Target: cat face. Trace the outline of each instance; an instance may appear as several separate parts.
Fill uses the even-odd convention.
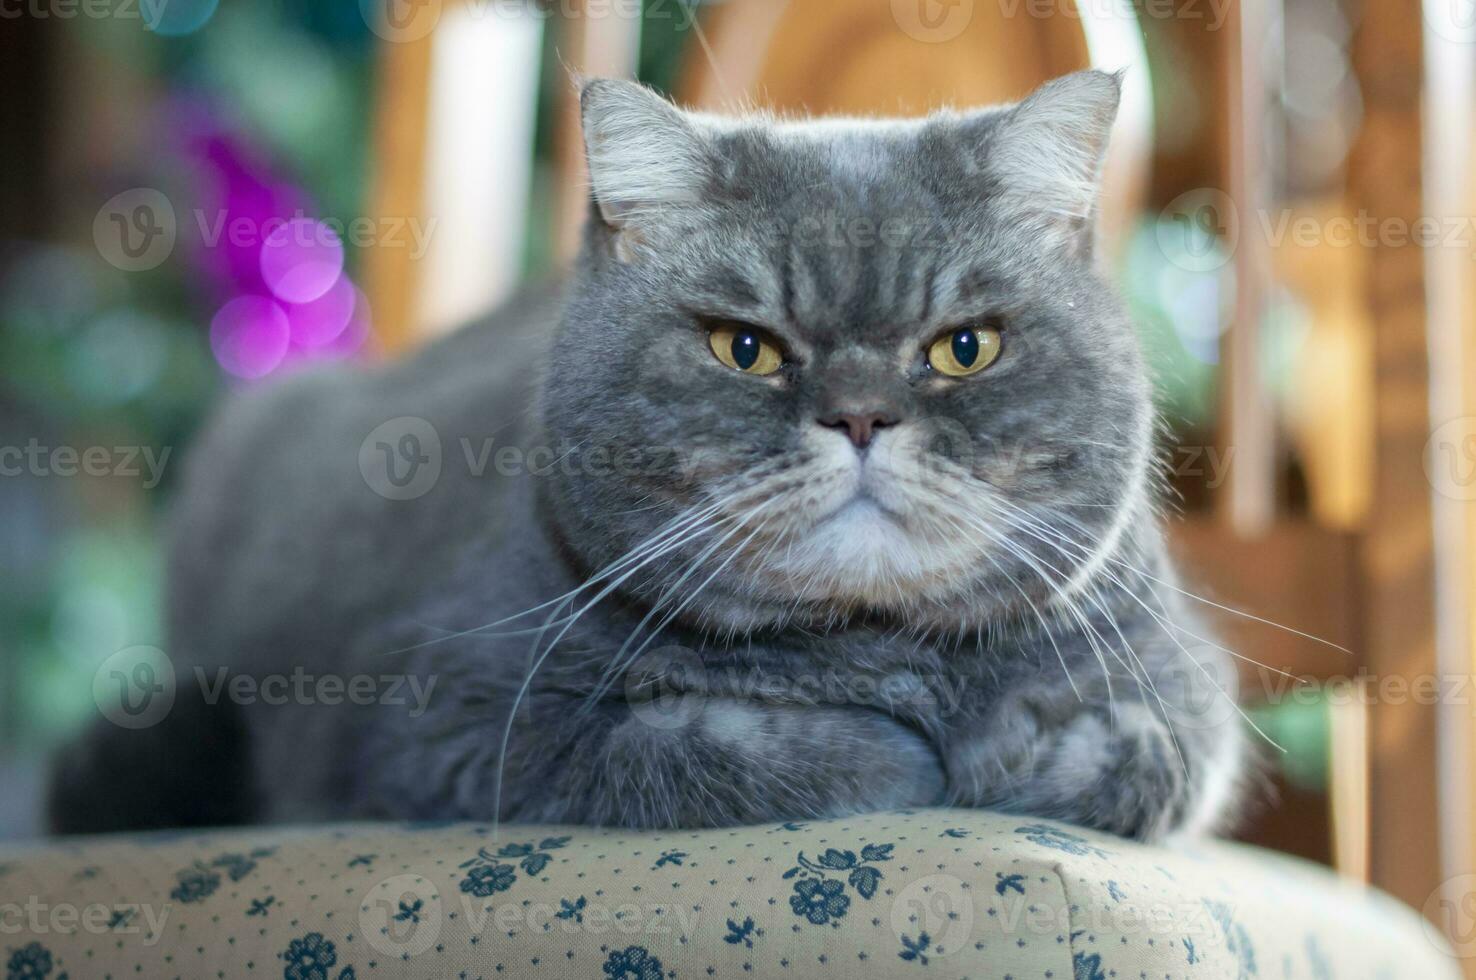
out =
[[[1083,584],[1142,511],[1151,437],[1150,394],[1130,324],[1089,263],[1099,162],[1117,103],[1117,79],[1091,71],[1055,81],[1014,107],[907,121],[723,119],[683,113],[634,84],[593,81],[582,95],[595,210],[548,366],[542,410],[547,435],[576,459],[624,460],[624,465],[563,467],[552,479],[551,512],[592,568],[623,560],[624,588],[664,597],[665,609],[712,624],[747,628],[792,616],[829,622],[857,614],[968,627]]]

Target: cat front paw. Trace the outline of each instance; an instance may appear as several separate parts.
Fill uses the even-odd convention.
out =
[[[1183,826],[1193,805],[1192,761],[1164,719],[1142,702],[1120,702],[1112,708],[1081,708],[1067,719],[1056,719],[1027,703],[999,713],[983,732],[962,738],[946,755],[952,803],[1059,820],[1142,841],[1158,841]]]

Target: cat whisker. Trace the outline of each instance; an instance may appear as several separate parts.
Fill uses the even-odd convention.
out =
[[[581,712],[594,703],[607,692],[615,677],[627,667],[620,667],[633,640],[659,612],[666,601],[694,574],[701,568],[703,562],[740,532],[749,521],[769,505],[770,501],[739,518],[736,526],[710,545],[689,564],[689,568],[658,597],[626,642],[618,651],[603,674],[600,682],[587,698]],[[667,625],[676,614],[695,598],[717,573],[715,572],[688,596],[687,600],[673,614],[662,621],[646,641],[630,658],[629,662],[634,663],[656,635]],[[719,568],[719,572],[726,567],[742,548],[742,543]]]
[[[550,607],[560,607],[578,594],[615,574],[633,562],[645,563],[669,550],[667,546],[674,536],[721,509],[723,501],[708,504],[693,512],[680,515],[622,557],[604,568],[570,591],[522,611],[474,628],[451,632],[445,635],[390,651],[386,655],[404,654],[453,640],[475,635],[494,636],[514,636],[540,632],[549,628],[552,624],[547,622],[540,627],[502,633],[490,632],[499,627]],[[662,549],[651,555],[646,554],[654,549]]]
[[[1330,640],[1254,614],[1247,611],[1216,602],[1149,573],[1116,556],[1108,556],[1107,560],[1133,573],[1185,597],[1239,617],[1265,625],[1313,641],[1352,656],[1353,651]]]
[[[1108,571],[1107,578],[1121,589],[1123,593],[1141,606],[1179,650],[1205,677],[1222,697],[1230,703],[1245,722],[1264,740],[1279,751],[1286,752],[1284,748],[1267,734],[1238,704],[1211,674],[1201,661],[1187,650],[1170,629],[1171,621],[1155,612],[1118,577]],[[1039,532],[1033,531],[1021,524],[1015,523],[1016,528],[1057,550],[1067,557],[1081,559],[1083,554],[1073,555],[1059,544],[1052,541]],[[1072,545],[1080,552],[1084,552],[1084,547],[1057,532],[1053,532],[1058,537]]]

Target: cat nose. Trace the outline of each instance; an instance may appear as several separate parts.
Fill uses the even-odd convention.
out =
[[[862,413],[838,413],[820,417],[818,421],[822,426],[844,432],[858,449],[864,451],[870,444],[877,430],[897,423],[897,418],[878,412],[864,412]]]

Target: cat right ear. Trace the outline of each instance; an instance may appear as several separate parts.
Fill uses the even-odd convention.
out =
[[[635,82],[596,79],[585,82],[580,91],[581,122],[593,196],[602,220],[616,235],[616,257],[628,261],[632,248],[648,241],[660,220],[675,211],[696,206],[702,199],[710,166],[710,146],[693,122],[658,94]]]

